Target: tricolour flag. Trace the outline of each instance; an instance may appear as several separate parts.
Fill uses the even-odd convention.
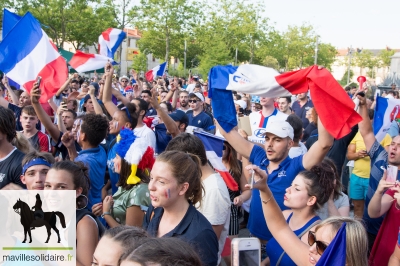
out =
[[[99,45],[99,54],[107,57],[114,58],[114,55],[116,51],[126,36],[125,32],[119,29],[111,28],[109,28],[101,34],[98,39]]]
[[[97,70],[103,68],[106,64],[108,62],[114,63],[113,59],[106,56],[96,54],[92,54],[84,53],[78,50],[73,56],[69,62],[70,66],[80,73],[85,72]]]
[[[374,133],[378,142],[382,141],[386,134],[389,133],[390,127],[391,129],[392,122],[400,119],[400,100],[392,98],[384,98],[378,96],[376,100],[376,104],[373,123]]]
[[[233,191],[238,191],[238,185],[231,175],[222,162],[222,157],[223,143],[224,139],[211,134],[206,132],[199,131],[195,131],[193,134],[200,138],[203,143],[205,148],[208,161],[210,162],[214,169],[216,171],[220,174],[229,189]]]
[[[62,56],[58,53],[57,49],[49,39],[46,33],[42,30],[38,21],[34,18],[29,11],[24,16],[17,21],[14,19],[15,25],[10,29],[0,45],[0,70],[4,72],[8,77],[25,88],[29,93],[38,76],[43,77],[40,86],[42,94],[40,100],[41,103],[45,103],[48,99],[52,97],[64,83],[67,78],[67,65]]]
[[[163,76],[165,72],[167,62],[165,62],[157,66],[145,73],[145,76],[148,82],[153,81],[156,76]]]
[[[320,69],[316,66],[312,66],[305,69],[280,74],[274,69],[256,65],[247,64],[236,67],[234,66],[217,66],[212,68],[209,74],[209,98],[212,98],[212,105],[215,117],[223,129],[228,132],[237,125],[236,113],[232,95],[232,91],[242,92],[262,97],[267,97],[271,98],[283,96],[288,96],[306,92],[310,90],[311,97],[314,105],[323,125],[332,136],[336,138],[340,138],[346,135],[350,132],[352,127],[362,120],[362,119],[354,109],[354,104],[337,81],[333,77],[327,69]]]
[[[342,266],[346,265],[346,223],[343,223],[341,227],[332,241],[328,246],[326,250],[323,253],[316,265],[319,266],[319,265],[330,266]]]

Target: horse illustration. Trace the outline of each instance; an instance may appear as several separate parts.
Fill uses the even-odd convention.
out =
[[[63,213],[58,211],[54,212],[44,212],[43,219],[35,219],[35,212],[31,210],[27,203],[18,199],[13,208],[15,212],[21,216],[20,222],[24,228],[24,239],[22,243],[26,243],[27,233],[28,233],[30,239],[29,243],[33,242],[32,241],[31,232],[31,227],[35,228],[36,227],[46,226],[48,236],[46,242],[44,243],[48,243],[51,233],[51,227],[55,231],[58,237],[58,243],[62,242],[61,241],[59,231],[56,226],[56,216],[58,216],[60,220],[62,227],[66,229],[65,219]]]

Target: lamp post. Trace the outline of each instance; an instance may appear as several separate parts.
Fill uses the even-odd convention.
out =
[[[353,51],[352,46],[350,46],[348,54],[349,56],[348,71],[347,84],[349,84],[350,80],[350,73],[351,61],[352,53]]]
[[[318,44],[319,40],[318,37],[320,36],[316,36],[316,39],[315,52],[314,65],[317,65],[318,53]]]

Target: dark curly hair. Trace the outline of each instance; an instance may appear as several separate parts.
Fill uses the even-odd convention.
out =
[[[313,205],[313,210],[315,211],[319,209],[328,201],[330,196],[334,190],[334,184],[333,180],[335,179],[335,174],[330,164],[323,160],[322,162],[314,166],[309,170],[303,171],[299,174],[304,178],[307,185],[307,189],[309,196],[316,196],[316,204]]]
[[[106,118],[104,116],[96,114],[86,114],[86,115],[82,117],[82,121],[81,130],[82,133],[85,133],[87,140],[90,144],[96,147],[104,140],[107,134],[109,125]]]
[[[16,119],[14,114],[10,109],[0,106],[0,132],[6,135],[7,141],[10,142],[16,137]]]

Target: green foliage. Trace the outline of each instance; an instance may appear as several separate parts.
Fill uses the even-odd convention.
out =
[[[230,56],[228,48],[226,44],[222,39],[221,36],[219,39],[216,35],[216,37],[214,40],[214,44],[206,51],[200,59],[201,59],[199,67],[199,71],[202,76],[207,76],[209,71],[213,66],[220,65],[224,65],[229,63],[233,61],[233,58]]]
[[[275,69],[279,69],[279,64],[277,59],[273,57],[268,55],[268,56],[265,57],[262,63],[263,63],[264,66],[269,67]]]
[[[341,84],[339,85],[345,86],[349,84],[347,84],[348,72],[348,67],[347,69],[340,81],[337,81]],[[353,78],[354,74],[354,73],[350,68],[350,81]]]
[[[132,68],[139,73],[141,72],[145,73],[148,69],[148,63],[146,54],[142,53],[140,53],[138,54],[133,56]]]
[[[395,53],[395,51],[393,50],[389,50],[385,49],[380,52],[379,57],[381,64],[382,67],[386,67],[386,68],[390,67],[391,62],[391,58]]]

